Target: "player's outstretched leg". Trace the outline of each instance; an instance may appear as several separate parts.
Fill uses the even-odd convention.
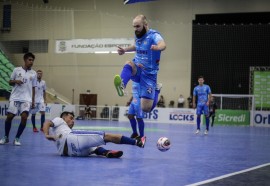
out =
[[[139,147],[144,148],[146,141],[146,136],[144,136],[140,138],[133,139],[119,134],[111,134],[105,133],[104,140],[106,142],[111,142],[117,144],[121,144],[134,145]]]

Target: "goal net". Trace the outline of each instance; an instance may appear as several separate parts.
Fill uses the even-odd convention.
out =
[[[253,125],[253,115],[255,110],[255,106],[254,95],[247,95],[227,94],[213,94],[214,99],[217,105],[218,112],[217,119],[219,123],[224,124],[249,125]]]

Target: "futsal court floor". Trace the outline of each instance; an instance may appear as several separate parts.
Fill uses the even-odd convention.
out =
[[[123,145],[119,145],[108,143],[105,147],[108,149],[121,150],[125,152],[122,157],[118,159],[110,159],[97,156],[85,157],[62,157],[58,155],[54,143],[45,139],[43,133],[33,133],[30,120],[21,138],[22,146],[13,146],[12,142],[18,127],[19,121],[14,121],[10,135],[10,143],[5,145],[0,145],[0,186],[49,186],[109,186],[136,186],[140,185],[149,186],[171,186],[194,185],[220,185],[224,186],[239,185],[270,185],[270,170],[269,166],[270,158],[270,128],[247,127],[241,126],[215,126],[211,128],[207,136],[202,133],[195,136],[196,125],[190,125],[145,123],[145,134],[147,137],[145,148],[139,148],[135,146]],[[131,131],[129,122],[94,120],[75,120],[75,129],[96,130],[102,130],[109,133],[120,133],[130,137]],[[163,136],[168,137],[171,141],[172,145],[170,150],[166,152],[161,152],[156,149],[156,141]],[[4,122],[2,118],[0,121],[0,133],[2,138],[4,132]]]

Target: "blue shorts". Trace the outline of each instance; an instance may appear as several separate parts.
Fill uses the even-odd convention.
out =
[[[139,99],[135,99],[137,100],[132,100],[132,101],[129,107],[128,114],[133,115],[135,115],[137,119],[138,118],[143,118],[143,112],[141,108],[140,101]]]
[[[137,72],[133,77],[132,75],[131,80],[136,82],[140,83],[141,91],[141,98],[144,98],[154,100],[155,96],[156,85],[157,79],[157,74],[146,74],[140,67],[136,66],[137,68]]]
[[[209,115],[209,107],[205,104],[199,104],[198,106],[197,104],[197,109],[196,114],[199,115],[203,114],[207,116]]]

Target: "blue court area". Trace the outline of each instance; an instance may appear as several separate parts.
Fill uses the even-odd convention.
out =
[[[180,185],[178,186],[193,184],[221,176],[250,168],[270,162],[270,128],[262,128],[231,126],[215,126],[211,128],[208,136],[201,134],[195,135],[195,125],[187,125],[146,123],[145,132],[147,140],[144,150],[135,146],[108,144],[105,147],[109,149],[124,150],[124,155],[119,159],[111,159],[94,156],[85,158],[71,157],[62,157],[57,154],[55,145],[51,142],[45,139],[43,133],[33,133],[30,121],[21,138],[22,146],[13,146],[11,141],[9,144],[0,146],[0,186],[16,186],[30,185],[47,186],[90,185],[100,186],[104,185],[127,186],[136,186],[140,185],[153,186],[165,186]],[[128,136],[131,134],[130,124],[126,122],[89,120],[91,121],[76,121],[76,129],[97,130],[102,130],[113,133],[121,133]],[[172,145],[171,149],[166,152],[159,152],[156,147],[156,142],[161,135],[170,138]],[[9,139],[13,141],[18,125],[18,121],[14,121]],[[0,128],[1,138],[4,133],[4,121],[1,120]]]

